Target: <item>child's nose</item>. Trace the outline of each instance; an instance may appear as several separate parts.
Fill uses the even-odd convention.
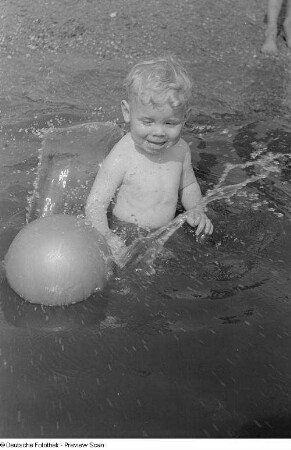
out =
[[[154,128],[154,135],[161,136],[163,136],[165,134],[164,131],[164,127],[162,125],[158,124],[156,124]]]

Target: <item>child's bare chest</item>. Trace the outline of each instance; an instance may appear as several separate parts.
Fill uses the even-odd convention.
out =
[[[161,163],[144,160],[142,164],[136,163],[132,164],[128,169],[123,182],[129,187],[137,190],[154,191],[166,191],[177,190],[179,186],[182,170],[182,163],[178,161],[169,161]]]

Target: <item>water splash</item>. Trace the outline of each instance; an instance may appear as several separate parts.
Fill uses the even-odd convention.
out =
[[[280,173],[279,161],[277,160],[281,157],[290,156],[289,154],[274,154],[270,152],[254,160],[239,164],[227,164],[216,186],[207,192],[202,201],[201,205],[205,207],[210,203],[220,199],[229,199],[236,194],[243,188],[249,184],[268,177],[271,172]],[[192,211],[187,211],[179,215],[168,224],[150,233],[146,236],[138,239],[131,245],[122,257],[119,265],[122,268],[133,264],[137,264],[141,261],[151,265],[158,255],[160,254],[165,243],[186,221]],[[222,186],[226,180],[229,172],[235,169],[245,169],[251,167],[255,167],[258,173],[237,184]]]

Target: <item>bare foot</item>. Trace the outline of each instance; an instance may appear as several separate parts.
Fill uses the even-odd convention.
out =
[[[261,49],[262,53],[271,55],[275,55],[278,53],[278,49],[275,41],[273,38],[267,37]]]

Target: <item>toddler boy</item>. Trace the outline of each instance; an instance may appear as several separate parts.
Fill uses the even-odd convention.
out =
[[[146,229],[156,229],[170,222],[174,218],[179,195],[185,211],[190,211],[187,221],[193,227],[197,226],[196,234],[212,234],[213,227],[201,204],[202,195],[192,167],[190,149],[188,145],[181,137],[181,132],[185,122],[191,96],[192,84],[184,68],[172,58],[159,58],[150,61],[139,63],[133,67],[126,78],[127,100],[122,101],[121,105],[124,121],[130,125],[130,131],[114,147],[101,165],[88,198],[86,208],[86,216],[92,224],[105,237],[117,263],[125,248],[124,241],[109,228],[107,217],[107,210],[113,199],[112,214],[119,220]]]

